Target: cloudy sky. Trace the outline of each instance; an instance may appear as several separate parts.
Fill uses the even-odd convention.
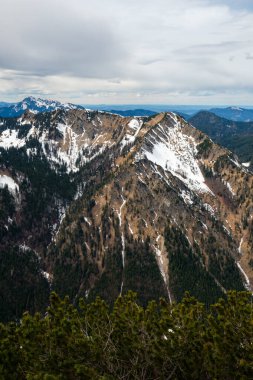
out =
[[[17,101],[28,95],[39,96],[82,104],[209,104],[253,105],[253,0],[88,0],[45,0],[41,1],[27,0],[1,0],[0,41],[1,45],[0,64],[0,101]]]

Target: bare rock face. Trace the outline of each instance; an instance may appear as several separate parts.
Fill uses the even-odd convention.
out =
[[[17,119],[0,119],[0,186],[7,177],[16,184],[15,195],[12,188],[13,207],[10,214],[0,221],[3,234],[2,247],[6,250],[9,244],[20,246],[24,244],[38,254],[38,272],[44,273],[50,287],[61,294],[69,294],[73,300],[81,296],[91,299],[100,294],[109,302],[130,289],[138,292],[140,302],[146,304],[149,300],[163,297],[178,301],[186,290],[209,304],[230,289],[253,289],[252,255],[252,212],[253,178],[250,172],[238,162],[236,157],[226,149],[214,144],[212,140],[173,113],[164,113],[148,117],[126,118],[109,113],[81,110],[57,110],[41,114],[26,113]],[[10,224],[16,224],[19,233],[11,232]]]

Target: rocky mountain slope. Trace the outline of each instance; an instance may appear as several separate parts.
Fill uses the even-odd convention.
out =
[[[172,301],[180,299],[186,289],[208,304],[226,293],[228,289],[250,289],[253,283],[252,230],[252,206],[253,176],[240,164],[232,153],[214,143],[204,134],[173,113],[163,113],[149,117],[127,118],[107,113],[83,110],[57,110],[42,114],[26,113],[17,119],[0,119],[0,190],[1,272],[0,301],[1,319],[18,318],[23,310],[43,310],[47,302],[49,290],[54,289],[61,295],[67,294],[74,300],[81,296],[90,300],[99,294],[111,303],[119,295],[130,289],[138,292],[139,302],[145,304],[151,299],[156,299],[162,296]]]
[[[69,103],[61,103],[57,101],[38,98],[28,97],[17,103],[11,104],[0,104],[0,117],[16,117],[21,116],[27,109],[34,113],[47,112],[53,111],[59,109],[65,110],[78,109],[85,109],[81,106],[79,106]]]

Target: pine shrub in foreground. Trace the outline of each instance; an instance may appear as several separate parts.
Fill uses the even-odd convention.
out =
[[[223,379],[253,379],[253,312],[252,297],[250,293],[230,291],[227,296],[226,300],[222,299],[208,309],[187,293],[181,302],[171,305],[161,299],[159,303],[151,301],[145,309],[136,303],[137,296],[131,292],[117,299],[111,310],[103,300],[97,298],[93,303],[87,304],[81,299],[78,308],[74,307],[67,297],[61,300],[55,293],[51,293],[50,304],[46,316],[25,314],[19,323],[0,324],[0,379],[9,380],[53,380],[90,379],[94,380],[131,379],[141,380],[170,379]]]

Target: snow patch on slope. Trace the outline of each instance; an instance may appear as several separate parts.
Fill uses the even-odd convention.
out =
[[[104,151],[109,143],[108,141],[103,144],[98,150],[97,147],[100,144],[98,140],[100,140],[103,136],[102,134],[98,135],[93,142],[89,138],[85,137],[85,131],[81,134],[77,134],[70,125],[59,123],[56,127],[63,137],[61,141],[49,139],[48,135],[48,131],[44,130],[39,138],[42,148],[44,154],[47,158],[49,162],[54,163],[60,164],[65,164],[67,169],[68,173],[72,172],[76,172],[79,170],[79,166],[83,164],[92,160]]]
[[[25,144],[25,139],[19,139],[18,136],[18,132],[17,130],[5,129],[7,130],[3,131],[0,137],[0,147],[3,147],[4,149],[8,149],[12,147],[17,148],[23,147]]]
[[[168,281],[164,268],[164,262],[162,252],[159,248],[154,245],[152,246],[154,247],[157,260],[157,261],[161,276],[162,276],[166,289],[169,299],[170,303],[172,303],[172,300],[170,292],[168,285]],[[156,240],[157,245],[159,241],[161,236],[159,234]]]
[[[17,191],[19,191],[19,187],[17,183],[10,177],[6,175],[0,175],[0,188],[4,188],[7,184],[8,190],[14,193]]]
[[[119,226],[122,231],[121,230],[121,235],[122,253],[122,266],[124,271],[125,263],[125,238],[124,233],[122,227],[122,210],[126,203],[126,199],[121,195],[123,201],[119,209],[119,211],[117,211],[118,216],[119,220]],[[122,294],[123,286],[123,276],[122,279],[121,286],[120,295]],[[123,188],[122,191],[123,193]]]
[[[133,119],[129,122],[128,126],[135,131],[139,129],[140,125],[140,124],[139,120],[135,119]]]
[[[58,150],[57,155],[60,160],[61,162],[61,160],[67,165],[68,171],[72,171],[74,172],[78,171],[78,169],[76,165],[76,162],[78,158],[80,150],[79,149],[77,141],[79,136],[74,132],[70,126],[61,124],[58,124],[57,128],[63,135],[63,144],[65,144],[67,139],[68,139],[68,149],[64,150],[60,147]]]
[[[143,124],[143,120],[133,119],[129,122],[128,127],[131,128],[129,129],[134,131],[134,133],[133,135],[128,133],[127,132],[121,142],[121,146],[122,150],[126,145],[132,144],[134,143]]]
[[[235,196],[236,195],[232,188],[232,187],[229,182],[228,182],[224,180],[222,180],[223,184],[227,187],[229,191],[232,195],[233,196]]]
[[[250,291],[251,290],[251,286],[250,281],[247,275],[241,266],[239,262],[237,262],[238,269],[239,269],[243,276],[245,280],[245,281],[244,285],[246,289]],[[243,254],[242,250],[243,238],[243,236],[240,241],[239,248],[238,246],[238,251],[241,255]]]
[[[205,183],[203,175],[198,165],[197,158],[196,160],[197,151],[195,142],[192,137],[183,134],[183,128],[176,118],[176,115],[172,114],[168,114],[173,122],[168,125],[159,125],[153,128],[145,138],[145,146],[143,146],[141,153],[145,157],[150,161],[162,167],[165,171],[169,171],[187,185],[191,190],[199,192],[208,192],[213,194]]]
[[[235,160],[230,157],[229,158],[229,159],[233,164],[234,162],[235,166],[238,166],[236,167],[241,168],[241,164],[236,160]]]
[[[186,204],[191,205],[193,204],[192,196],[191,196],[190,192],[188,192],[184,190],[182,190],[180,196],[181,194],[181,196]]]
[[[239,262],[237,262],[237,265],[245,280],[245,284],[244,284],[246,289],[249,290],[251,290],[250,282],[248,277],[244,270],[242,268]]]
[[[215,217],[215,211],[211,205],[207,203],[204,203],[203,206],[211,215],[211,216]]]

